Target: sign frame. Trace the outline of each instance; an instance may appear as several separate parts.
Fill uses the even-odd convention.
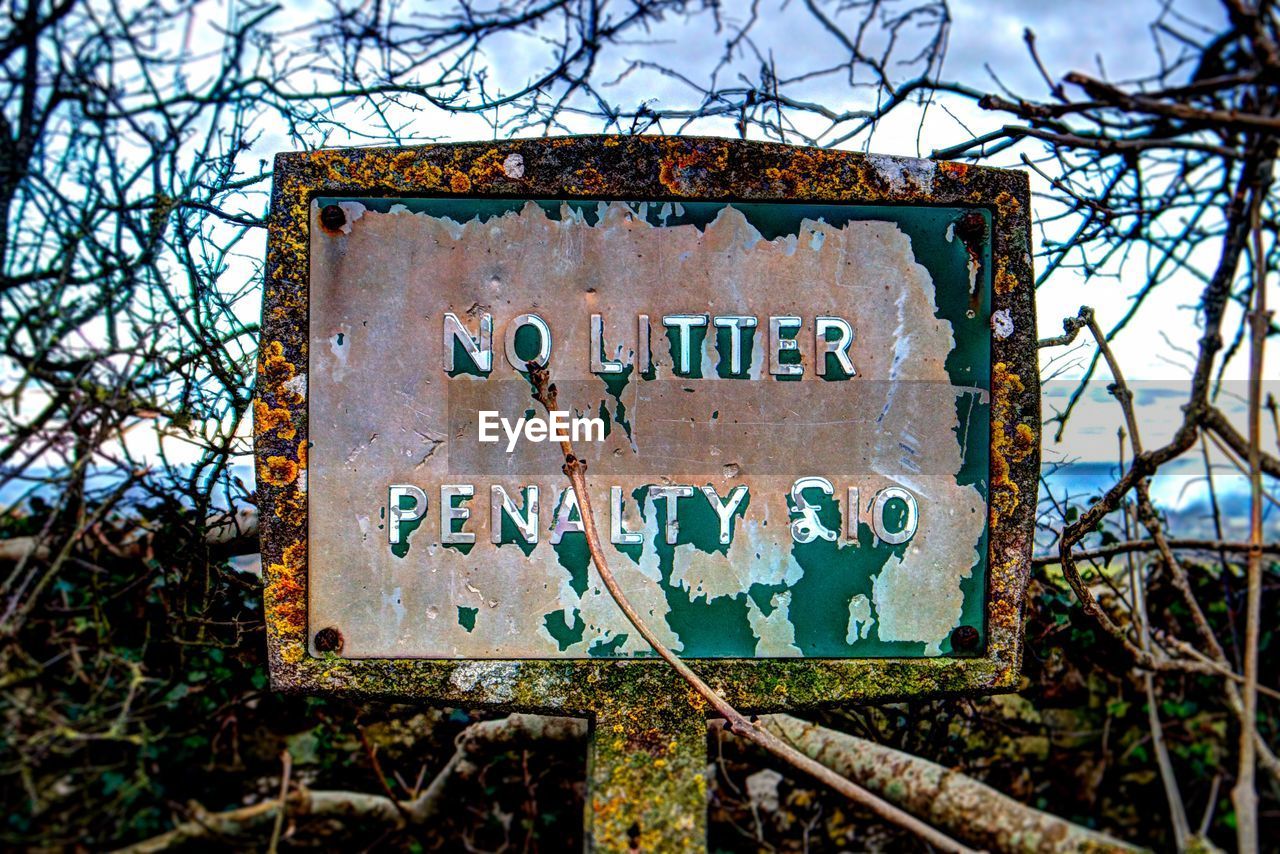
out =
[[[275,159],[257,381],[254,394],[255,452],[269,668],[274,690],[596,717],[597,721],[646,705],[651,716],[667,709],[682,721],[690,705],[701,714],[701,702],[661,659],[344,659],[340,630],[323,628],[314,647],[333,651],[313,657],[308,644],[307,483],[310,206],[315,196],[470,197],[628,201],[792,202],[942,206],[987,209],[991,216],[991,406],[986,643],[971,655],[913,659],[877,658],[699,659],[696,668],[704,679],[740,710],[767,712],[916,697],[976,694],[1013,690],[1021,667],[1023,601],[1030,573],[1040,446],[1039,388],[1031,254],[1029,180],[1025,173],[978,166],[715,138],[632,136],[591,136],[375,149],[343,149],[279,154]]]

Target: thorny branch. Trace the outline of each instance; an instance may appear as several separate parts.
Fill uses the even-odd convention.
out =
[[[285,812],[297,818],[310,817],[369,820],[391,828],[422,827],[436,817],[450,788],[475,773],[474,761],[480,754],[518,745],[577,742],[586,736],[586,722],[579,719],[516,714],[507,717],[470,724],[456,739],[454,752],[424,790],[406,802],[389,793],[378,795],[342,790],[310,790],[299,784],[291,788],[289,782],[290,761],[285,753],[281,783],[282,797],[222,813],[210,813],[198,804],[188,805],[189,818],[170,831],[118,850],[118,854],[146,854],[186,847],[200,842],[247,836],[268,825],[274,825],[273,841],[278,839]]]
[[[1250,454],[1248,471],[1252,488],[1250,542],[1229,546],[1248,555],[1249,608],[1243,676],[1229,667],[1225,653],[1194,592],[1185,567],[1165,535],[1150,492],[1149,473],[1133,475],[1135,468],[1127,470],[1128,489],[1115,488],[1089,506],[1076,522],[1063,529],[1059,542],[1058,561],[1068,582],[1090,616],[1129,652],[1137,666],[1149,671],[1144,675],[1153,735],[1162,776],[1169,792],[1170,805],[1180,849],[1187,844],[1189,833],[1172,767],[1164,750],[1150,671],[1215,674],[1227,679],[1224,689],[1240,723],[1241,773],[1233,793],[1240,815],[1256,829],[1256,791],[1253,786],[1254,754],[1262,753],[1264,765],[1274,776],[1277,766],[1269,746],[1259,738],[1255,723],[1258,677],[1256,666],[1259,615],[1254,611],[1260,600],[1262,544],[1262,468],[1259,447],[1261,400],[1261,350],[1265,332],[1255,332],[1250,374]],[[1151,536],[1141,546],[1158,552],[1161,565],[1182,597],[1206,654],[1180,639],[1157,634],[1165,650],[1153,648],[1145,608],[1144,580],[1133,572],[1133,618],[1129,627],[1119,625],[1099,602],[1079,572],[1074,546],[1093,530],[1101,519],[1118,508],[1127,513],[1126,501],[1130,489],[1135,495],[1134,513]],[[1145,453],[1133,397],[1108,340],[1096,321],[1092,309],[1084,307],[1075,318],[1065,319],[1062,344],[1069,343],[1082,328],[1090,332],[1112,375],[1110,390],[1123,412],[1135,461]],[[1131,554],[1140,549],[1116,543],[1100,551],[1109,554]],[[1242,837],[1240,850],[1254,850],[1256,839]],[[1253,321],[1255,329],[1266,327],[1261,308]],[[1229,544],[1215,542],[1214,547],[1225,553]],[[1167,652],[1177,650],[1182,657],[1170,657]],[[1243,700],[1238,684],[1244,684]]]

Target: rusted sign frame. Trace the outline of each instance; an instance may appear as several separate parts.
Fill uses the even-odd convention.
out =
[[[698,662],[699,674],[739,708],[759,712],[903,698],[1011,690],[1020,670],[1022,602],[1029,576],[1039,459],[1040,415],[1030,244],[1029,184],[1023,173],[964,165],[721,139],[598,136],[388,149],[345,149],[276,156],[255,409],[255,443],[269,660],[273,687],[278,690],[592,716],[601,722],[645,708],[645,726],[661,731],[664,714],[677,729],[702,712],[698,702],[665,664],[657,660],[348,660],[334,654],[310,655],[307,634],[307,497],[306,490],[309,234],[310,202],[317,196],[433,196],[676,201],[794,202],[982,207],[992,215],[992,313],[1001,320],[992,336],[989,555],[985,648],[972,657],[901,659],[717,659]],[[336,650],[342,641],[336,636],[315,645]]]

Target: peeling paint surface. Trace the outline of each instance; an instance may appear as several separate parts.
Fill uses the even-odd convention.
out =
[[[691,658],[942,656],[957,625],[984,629],[989,326],[973,313],[968,255],[946,235],[959,210],[887,214],[884,209],[746,205],[516,202],[342,201],[348,224],[334,232],[318,227],[319,210],[336,199],[311,204],[309,624],[342,627],[345,658],[626,658],[651,653],[606,592],[587,554],[555,444],[520,444],[513,452],[477,441],[475,412],[490,408],[514,419],[537,408],[503,348],[516,317],[534,312],[547,321],[553,341],[551,368],[563,406],[607,419],[607,439],[574,448],[589,464],[596,513],[607,521],[613,486],[622,488],[625,524],[642,542],[611,547],[614,572],[643,616],[673,650]],[[492,544],[489,490],[496,484],[512,497],[535,485],[540,496],[537,545]],[[732,369],[732,341],[707,321],[682,372],[679,338],[662,327],[664,315],[753,316],[758,324],[739,341],[739,370]],[[907,489],[919,504],[918,529],[906,543],[883,542],[871,525],[875,496],[887,488]],[[857,375],[833,380],[818,375],[815,317],[845,317],[855,331],[847,351]],[[492,364],[483,372],[455,343],[455,373],[444,371],[443,319],[447,311],[478,331],[481,316],[492,317]],[[771,375],[769,317],[798,317],[794,383]],[[390,484],[415,484],[427,498],[428,510],[388,545]],[[827,478],[834,494],[807,493],[813,523],[838,534],[800,543],[790,524],[799,513],[792,484],[806,475]],[[727,545],[718,542],[719,522],[699,490],[710,485],[721,498],[741,484],[750,489]],[[451,504],[467,515],[449,530],[474,535],[474,544],[447,544],[440,514],[442,484],[467,484],[474,495]],[[602,356],[629,365],[619,378],[591,374],[590,315],[603,316]],[[694,494],[678,501],[673,544],[666,535],[668,499],[653,490],[672,483],[693,486]],[[650,317],[652,372],[637,372],[637,317]],[[901,181],[933,182],[928,167],[903,167]],[[570,531],[553,546],[557,520]]]

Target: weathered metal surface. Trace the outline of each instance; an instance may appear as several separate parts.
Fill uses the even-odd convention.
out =
[[[281,156],[277,161],[255,416],[272,680],[278,688],[592,714],[603,700],[629,696],[663,665],[656,661],[348,659],[342,626],[333,626],[341,641],[333,652],[314,650],[308,630],[307,495],[307,370],[310,354],[308,275],[312,200],[326,196],[496,196],[557,199],[600,198],[688,201],[732,198],[738,202],[799,201],[815,203],[891,203],[974,208],[990,214],[992,240],[990,270],[993,323],[998,315],[1000,334],[992,336],[990,483],[987,591],[982,643],[969,657],[709,660],[697,665],[704,677],[742,707],[761,710],[906,696],[1011,688],[1020,659],[1020,604],[1028,573],[1032,504],[1021,496],[1034,493],[1039,426],[1028,244],[1027,184],[1022,175],[962,166],[718,140],[604,137],[374,151],[335,151]],[[523,169],[505,168],[518,155]],[[636,699],[656,703],[652,691]]]
[[[344,656],[494,658],[629,656],[650,653],[610,599],[588,559],[555,443],[478,442],[477,412],[493,411],[513,422],[531,411],[529,388],[509,350],[525,320],[539,324],[562,406],[600,418],[596,441],[579,440],[575,451],[590,462],[594,505],[636,533],[612,547],[615,573],[671,649],[691,656],[917,656],[950,653],[952,632],[963,626],[981,632],[986,560],[989,341],[987,224],[969,247],[954,234],[972,210],[838,206],[519,203],[318,198],[312,202],[309,402],[310,630],[340,627]],[[496,484],[520,506],[537,489],[536,544],[499,530],[507,515],[489,498]],[[409,522],[400,521],[393,484],[409,498]]]

